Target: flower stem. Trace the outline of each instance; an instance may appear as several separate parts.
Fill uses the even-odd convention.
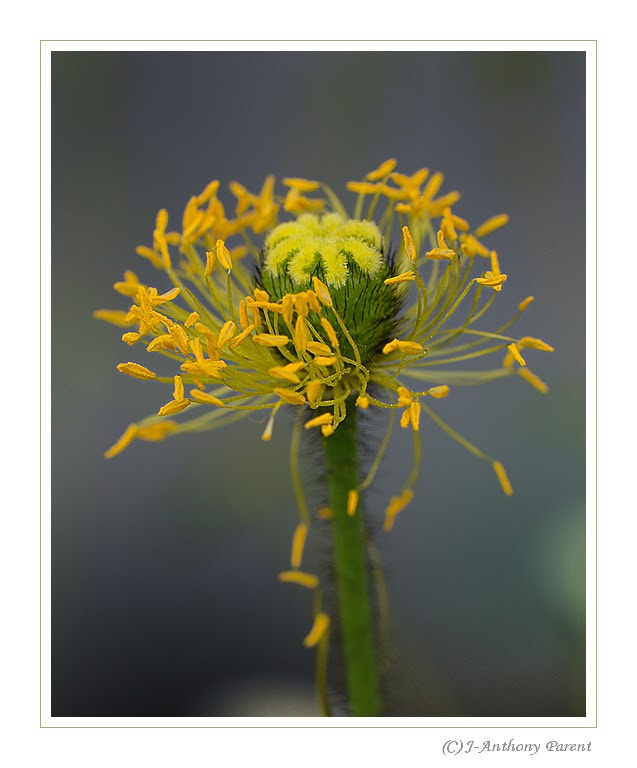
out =
[[[349,708],[352,716],[381,716],[381,706],[372,614],[370,599],[369,572],[367,557],[366,533],[360,506],[354,515],[347,515],[348,492],[359,485],[357,446],[356,408],[351,398],[346,405],[346,417],[331,436],[323,439],[330,503],[333,515],[334,560],[339,612],[339,625],[342,638]]]

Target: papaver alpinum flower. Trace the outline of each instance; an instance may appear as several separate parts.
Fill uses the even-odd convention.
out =
[[[274,177],[268,177],[259,193],[252,193],[236,181],[229,184],[234,213],[219,198],[220,182],[214,181],[187,202],[179,227],[169,227],[168,211],[159,210],[150,246],[138,246],[137,253],[157,270],[156,287],[141,282],[131,270],[113,288],[131,302],[126,310],[99,310],[95,316],[126,329],[122,337],[136,360],[121,362],[119,371],[132,377],[165,386],[166,394],[157,393],[155,413],[128,427],[105,455],[115,457],[135,440],[156,441],[186,432],[213,429],[256,411],[265,413],[262,439],[270,440],[280,408],[294,409],[298,416],[293,436],[292,473],[301,519],[293,537],[291,568],[279,577],[315,589],[317,578],[301,570],[303,548],[311,518],[295,456],[303,430],[318,430],[327,441],[333,438],[353,410],[382,409],[389,413],[388,430],[367,476],[347,493],[347,515],[359,514],[359,494],[372,483],[397,416],[401,427],[414,433],[414,461],[408,477],[387,504],[383,527],[388,530],[413,497],[420,459],[419,443],[421,418],[428,417],[480,459],[490,463],[505,494],[513,492],[503,465],[463,438],[437,415],[433,401],[448,396],[454,387],[477,384],[518,375],[542,393],[548,388],[527,366],[527,356],[553,348],[537,338],[510,336],[509,329],[534,299],[523,299],[510,321],[491,331],[482,326],[491,304],[506,292],[507,275],[490,243],[493,233],[508,222],[508,215],[498,214],[474,227],[457,213],[459,191],[441,192],[443,176],[423,168],[410,175],[395,171],[396,161],[388,160],[361,180],[347,183],[347,189],[356,196],[349,210],[325,183],[299,178],[283,178],[281,193],[276,191]],[[317,644],[330,622],[320,609],[305,644]],[[487,371],[462,367],[488,356],[497,360]]]

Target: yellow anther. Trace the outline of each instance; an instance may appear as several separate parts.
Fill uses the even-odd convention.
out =
[[[291,558],[291,566],[294,570],[300,568],[302,560],[303,553],[308,532],[308,525],[305,523],[299,523],[294,532],[292,541]]]
[[[118,364],[117,369],[121,372],[133,377],[145,380],[151,380],[157,378],[156,374],[147,368],[139,364],[132,362]]]
[[[419,402],[415,401],[410,404],[410,420],[412,428],[415,432],[419,432],[419,425],[421,410],[421,406]]]
[[[519,352],[518,345],[512,342],[507,348],[513,357],[519,364],[521,366],[526,366],[526,362]]]
[[[288,178],[282,178],[282,183],[287,186],[300,192],[307,192],[314,191],[320,187],[320,182],[316,181],[308,180],[304,178]]]
[[[293,363],[285,366],[277,366],[273,367],[268,370],[269,374],[275,378],[285,380],[295,384],[300,383],[300,379],[297,372],[306,366],[304,363]]]
[[[520,303],[518,307],[519,311],[522,312],[534,301],[534,297],[533,296],[529,296],[526,298],[521,302]]]
[[[189,314],[187,318],[184,322],[184,327],[189,328],[199,321],[200,316],[195,310]]]
[[[310,631],[303,641],[303,645],[308,648],[314,647],[322,640],[329,628],[330,621],[328,615],[320,611],[316,616],[312,627]]]
[[[307,347],[308,351],[315,355],[331,355],[332,351],[328,345],[320,342],[308,342]]]
[[[286,294],[281,301],[281,313],[283,318],[286,323],[291,324],[293,315],[294,307],[294,298],[292,294]]]
[[[320,392],[323,385],[320,380],[312,380],[307,384],[305,388],[305,393],[309,404],[314,404],[318,398]]]
[[[405,282],[413,281],[417,278],[413,270],[410,270],[406,272],[391,278],[385,279],[384,282],[387,285],[395,284]]]
[[[443,236],[451,242],[455,242],[458,238],[458,236],[454,224],[453,216],[451,214],[451,209],[448,207],[443,210],[443,217],[440,226]]]
[[[147,351],[151,352],[157,349],[163,349],[174,350],[176,347],[173,337],[169,334],[161,334],[151,341],[147,346]]]
[[[476,254],[486,258],[490,257],[490,251],[479,241],[472,235],[464,235],[461,239],[462,243],[461,248],[464,254],[468,256],[475,256]]]
[[[242,343],[250,334],[254,330],[256,326],[254,324],[250,324],[239,334],[231,339],[227,346],[230,350],[234,349]]]
[[[326,318],[321,318],[321,324],[327,335],[330,342],[333,348],[339,348],[339,343],[338,338],[334,329],[330,321]]]
[[[220,349],[233,337],[236,330],[236,326],[234,322],[228,320],[222,327],[219,333],[217,345]]]
[[[405,245],[405,252],[413,262],[416,260],[416,244],[415,244],[408,227],[403,227],[403,242]]]
[[[322,435],[326,438],[334,434],[335,430],[334,426],[331,424],[325,424],[321,426],[321,431]]]
[[[314,290],[319,299],[325,306],[332,307],[332,299],[329,290],[326,285],[315,276],[312,278]]]
[[[449,260],[453,258],[456,254],[454,250],[447,248],[434,248],[426,253],[426,257],[437,260]]]
[[[139,281],[135,273],[127,269],[124,273],[124,281],[117,282],[112,286],[116,291],[123,295],[131,297],[135,297],[140,286]]]
[[[356,406],[360,408],[365,410],[369,408],[370,401],[369,400],[369,396],[365,395],[359,395],[355,403]]]
[[[256,334],[252,339],[259,345],[267,347],[278,347],[287,345],[291,341],[288,336],[272,334]]]
[[[204,271],[204,276],[207,277],[211,274],[214,266],[214,251],[206,251],[206,263]]]
[[[320,366],[328,367],[332,366],[336,363],[337,359],[335,356],[316,356],[313,361],[315,363]]]
[[[501,275],[499,263],[496,251],[492,250],[490,253],[491,265],[491,272],[495,275]]]
[[[333,421],[333,414],[329,413],[325,413],[311,419],[304,425],[305,429],[309,429],[313,427],[321,426],[326,425],[332,425]]]
[[[162,267],[167,270],[171,270],[172,266],[168,247],[165,236],[162,232],[155,230],[154,235],[154,240],[160,252]]]
[[[359,495],[357,490],[354,489],[349,491],[348,492],[346,509],[346,513],[349,517],[355,515],[358,505]]]
[[[408,406],[412,403],[414,398],[412,394],[409,390],[404,387],[400,386],[397,391],[398,397],[398,405],[402,407]]]
[[[410,425],[411,421],[411,411],[410,407],[406,407],[401,416],[400,423],[401,428],[406,428]]]
[[[213,180],[207,185],[201,194],[197,196],[196,201],[197,205],[203,205],[216,195],[220,184],[218,180]]]
[[[184,387],[182,377],[177,374],[174,378],[174,385],[173,400],[180,400],[184,398]]]
[[[500,214],[490,218],[477,227],[475,231],[475,236],[479,238],[482,237],[507,224],[509,220],[509,216],[506,214]]]
[[[228,271],[232,271],[232,263],[231,256],[229,251],[225,245],[224,240],[218,239],[215,244],[216,255],[218,260],[222,267]]]
[[[428,394],[437,399],[445,398],[449,393],[450,389],[448,385],[442,385],[433,387],[428,390]]]
[[[348,190],[354,192],[358,194],[375,194],[380,191],[381,185],[369,182],[362,182],[350,181],[352,182],[347,182],[346,187]]]
[[[503,274],[495,274],[490,271],[486,271],[483,277],[475,278],[475,281],[479,284],[491,287],[496,291],[501,291],[502,285],[507,279],[507,275]]]
[[[278,580],[287,583],[294,583],[311,589],[316,588],[319,584],[319,579],[316,575],[297,570],[289,570],[278,573]]]
[[[134,344],[141,338],[141,334],[137,332],[127,332],[122,335],[122,341],[130,345]]]
[[[530,348],[541,351],[553,352],[555,348],[550,345],[537,338],[525,336],[521,338],[518,343],[521,347],[526,348]]]
[[[309,335],[305,319],[301,316],[298,316],[295,326],[294,335],[294,343],[300,354],[305,353],[309,339]]]
[[[385,512],[385,518],[383,527],[386,532],[389,532],[393,527],[397,515],[410,503],[413,498],[414,494],[411,489],[407,489],[402,492],[400,496],[391,498],[388,506]]]
[[[136,437],[137,427],[135,424],[130,424],[122,435],[111,448],[106,451],[105,456],[107,459],[115,456],[125,450]]]
[[[502,464],[498,461],[494,461],[492,465],[496,475],[504,493],[508,496],[510,496],[513,494],[513,490],[511,484],[504,468]]]
[[[210,404],[215,405],[219,407],[224,407],[225,403],[220,399],[208,393],[195,389],[191,390],[189,395],[190,399],[203,404]]]
[[[549,389],[548,385],[544,382],[527,368],[526,367],[518,369],[518,374],[530,384],[539,391],[544,394],[547,393]]]
[[[182,399],[170,401],[166,404],[158,411],[158,415],[162,416],[169,415],[173,415],[182,411],[190,405],[190,400],[183,397]]]
[[[245,300],[241,300],[239,306],[239,319],[241,327],[245,330],[248,326],[250,324],[247,309]]]
[[[404,354],[418,354],[424,349],[421,343],[410,341],[403,341],[395,339],[383,346],[382,353],[385,354],[389,354],[394,351],[399,351]]]
[[[156,228],[159,232],[164,233],[166,229],[168,223],[169,217],[168,213],[166,209],[159,209],[156,219]]]
[[[390,158],[382,163],[375,169],[366,175],[366,179],[373,182],[385,177],[391,173],[396,166],[397,162],[396,158]]]
[[[135,316],[131,316],[129,312],[118,310],[97,310],[93,312],[93,317],[115,325],[121,327],[129,327],[136,322]]]
[[[328,507],[322,507],[317,510],[317,515],[320,519],[327,520],[333,520],[333,514],[332,510]]]
[[[136,247],[136,253],[141,256],[151,261],[152,264],[158,269],[162,269],[162,263],[161,256],[154,250],[146,246],[141,245]]]
[[[274,388],[274,392],[283,400],[288,403],[292,405],[304,405],[306,402],[304,395],[300,393],[284,388]]]

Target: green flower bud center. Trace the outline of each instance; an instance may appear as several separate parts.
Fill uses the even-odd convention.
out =
[[[384,283],[394,272],[383,252],[383,237],[373,221],[346,219],[337,213],[328,213],[321,217],[311,214],[303,214],[297,220],[280,224],[271,231],[265,240],[261,273],[261,284],[275,302],[287,294],[311,289],[314,275],[328,286],[334,306],[358,348],[363,362],[368,361],[389,340],[396,325],[400,305],[395,287]],[[344,356],[353,356],[351,345],[335,318],[333,322]],[[312,326],[327,341],[318,319]]]

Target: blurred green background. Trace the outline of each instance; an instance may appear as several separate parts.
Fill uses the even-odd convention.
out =
[[[507,317],[527,294],[536,297],[515,333],[540,337],[557,347],[553,355],[529,352],[530,367],[552,387],[545,397],[517,378],[454,391],[434,406],[451,425],[504,463],[516,491],[512,499],[503,496],[490,467],[478,461],[427,421],[423,425],[423,464],[415,501],[399,518],[392,535],[378,534],[391,602],[391,648],[387,662],[387,714],[421,716],[576,716],[585,714],[585,54],[576,52],[431,53],[195,52],[53,52],[52,57],[53,371],[52,622],[53,716],[314,715],[313,654],[300,645],[312,619],[308,592],[276,581],[277,572],[286,567],[296,515],[287,466],[289,423],[279,419],[272,444],[262,443],[260,415],[220,431],[134,445],[110,462],[102,455],[129,423],[156,410],[166,399],[156,387],[118,374],[114,365],[131,358],[116,329],[90,317],[95,307],[127,308],[111,287],[129,267],[153,285],[158,274],[133,252],[136,245],[150,242],[156,211],[163,206],[178,220],[186,202],[212,179],[237,180],[256,191],[267,173],[323,179],[338,192],[391,155],[408,174],[424,165],[446,173],[445,189],[460,188],[464,196],[456,211],[475,223],[506,210],[511,223],[490,239],[510,279],[496,302],[495,317]],[[377,522],[408,471],[409,437],[397,433],[366,504],[370,520]],[[315,535],[308,561],[320,567],[327,558],[327,541]],[[372,417],[367,430],[369,444],[381,434],[382,424]]]

